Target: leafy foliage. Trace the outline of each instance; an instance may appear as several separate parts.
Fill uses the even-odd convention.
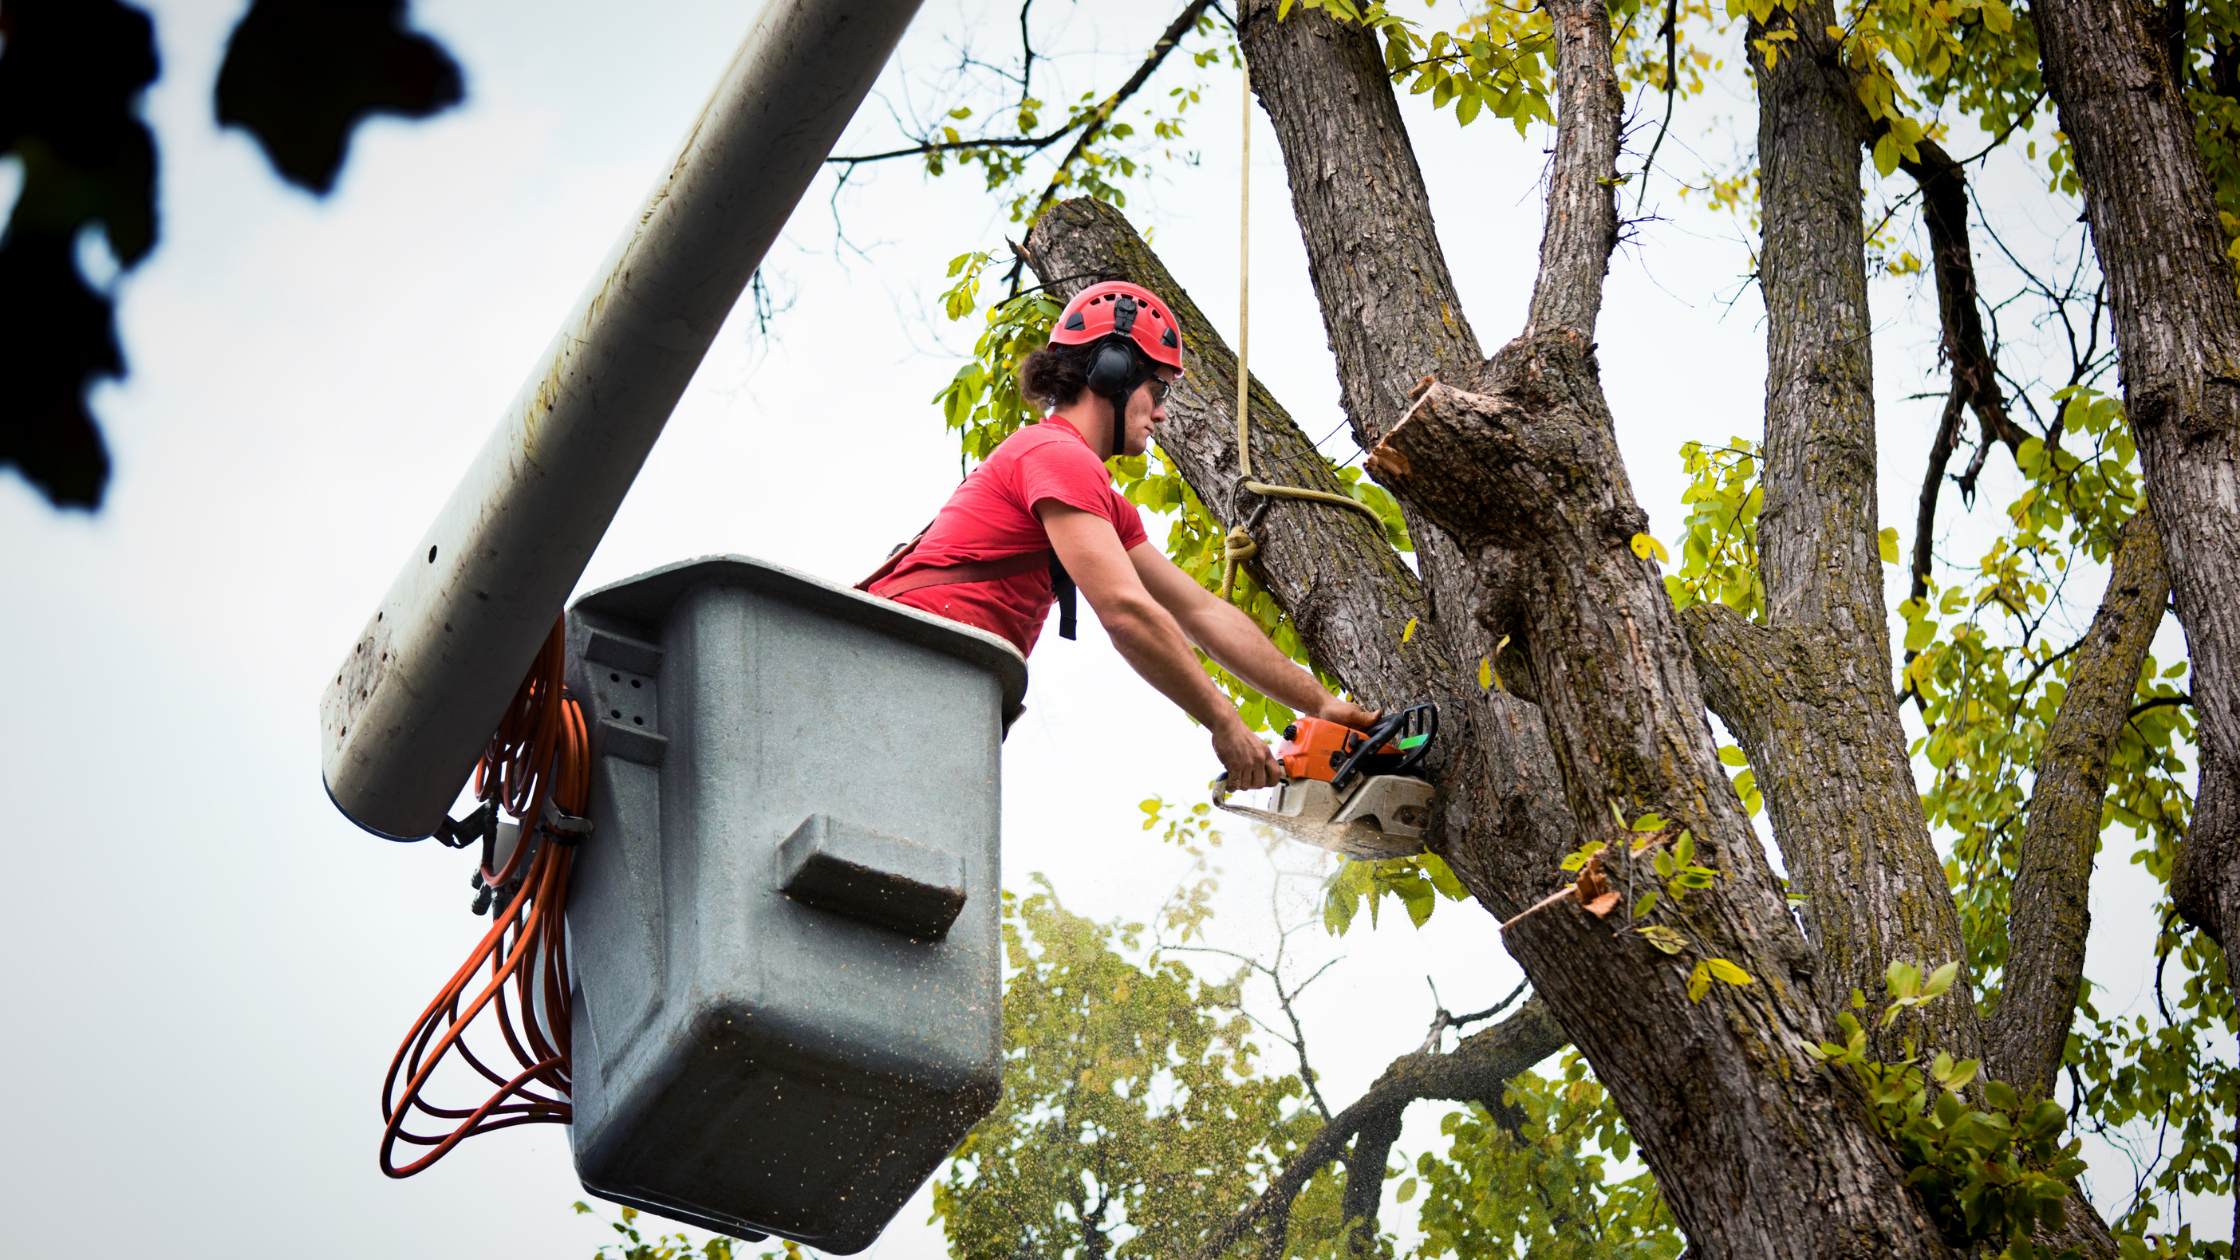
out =
[[[1978,563],[1971,583],[1931,587],[1929,597],[1900,605],[1912,659],[1901,679],[1917,696],[1928,733],[1914,745],[1934,773],[1922,796],[1929,820],[1954,836],[1948,867],[1986,1009],[1995,1004],[2007,947],[2007,916],[2029,798],[2027,777],[2041,753],[2073,664],[2071,647],[2057,646],[2046,633],[2074,565],[2108,560],[2117,533],[2143,500],[2135,450],[2118,401],[2081,386],[2058,390],[2061,441],[2028,440],[2016,460],[2029,484],[2006,511],[2010,526]],[[2217,944],[2175,918],[2166,889],[2193,803],[2183,780],[2195,729],[2176,684],[2188,670],[2183,660],[2164,667],[2149,655],[2134,694],[2135,711],[2111,750],[2101,825],[2104,836],[2120,825],[2136,840],[2128,859],[2158,880],[2156,1017],[2109,1018],[2088,998],[2066,1054],[2077,1122],[2120,1143],[2126,1125],[2155,1131],[2135,1199],[2116,1216],[2118,1229],[2143,1235],[2158,1214],[2151,1192],[2229,1195],[2234,1181],[2230,1135],[2240,1072],[2207,1048],[2240,1032]],[[2184,978],[2175,1011],[2165,996],[2163,975],[2174,960]]]
[[[1908,1038],[1900,1062],[1888,1063],[1867,1057],[1867,1031],[1851,1010],[1837,1016],[1846,1040],[1806,1048],[1823,1063],[1851,1069],[1865,1090],[1876,1127],[1893,1143],[1907,1171],[1907,1179],[1950,1243],[1957,1247],[1999,1246],[2001,1260],[2052,1260],[2052,1253],[2033,1239],[2037,1230],[2062,1228],[2071,1181],[2085,1169],[2078,1140],[2063,1141],[2067,1117],[2059,1105],[2048,1100],[2029,1104],[2004,1082],[1984,1081],[1973,1098],[1964,1093],[1981,1071],[1978,1060],[1955,1061],[1943,1051],[1924,1059]],[[1890,966],[1887,982],[1893,999],[1880,1020],[1887,1027],[1903,1009],[1937,999],[1948,989],[1960,969],[1957,962],[1944,964],[1924,981],[1918,970],[1900,961]],[[1863,1011],[1867,999],[1854,990],[1852,1007]]]
[[[1679,572],[1665,575],[1662,581],[1677,610],[1708,602],[1724,603],[1752,622],[1764,623],[1766,607],[1757,543],[1757,521],[1763,505],[1757,444],[1735,436],[1723,447],[1709,447],[1693,440],[1680,447],[1684,470],[1692,478],[1681,499],[1691,510],[1683,524],[1682,563]]]
[[[1189,1254],[1198,1239],[1253,1196],[1319,1121],[1295,1105],[1302,1092],[1297,1077],[1261,1075],[1249,1022],[1239,1009],[1238,981],[1203,981],[1176,959],[1154,954],[1140,966],[1124,956],[1142,947],[1142,925],[1096,923],[1065,910],[1047,884],[1031,896],[1004,893],[1004,941],[1011,969],[1004,1000],[1006,1090],[996,1112],[972,1132],[935,1188],[935,1210],[956,1256],[973,1258],[1045,1255],[1169,1256]]]
[[[1416,1254],[1425,1258],[1523,1255],[1554,1260],[1673,1260],[1685,1245],[1647,1170],[1614,1181],[1609,1163],[1630,1158],[1633,1142],[1605,1091],[1575,1051],[1565,1051],[1549,1077],[1531,1071],[1512,1079],[1503,1093],[1504,1116],[1497,1118],[1479,1103],[1442,1117],[1441,1133],[1452,1140],[1444,1157],[1427,1152],[1416,1161],[1425,1199],[1418,1215],[1424,1241]],[[1407,1202],[1418,1182],[1414,1177],[1400,1186],[1398,1198]]]
[[[1470,897],[1446,862],[1435,854],[1425,854],[1378,860],[1350,860],[1338,865],[1326,886],[1323,908],[1324,925],[1332,935],[1344,935],[1365,904],[1372,929],[1376,926],[1381,899],[1389,894],[1399,900],[1413,925],[1419,928],[1428,921],[1440,898],[1460,902]]]

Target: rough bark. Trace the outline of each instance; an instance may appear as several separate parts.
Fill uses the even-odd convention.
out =
[[[1425,373],[1457,374],[1473,368],[1482,358],[1440,248],[1424,185],[1376,40],[1366,28],[1301,8],[1279,22],[1276,0],[1248,0],[1239,10],[1240,41],[1255,72],[1255,90],[1282,146],[1295,215],[1300,225],[1341,388],[1341,400],[1357,443],[1367,450],[1405,412],[1414,382]],[[1464,675],[1455,686],[1473,688],[1478,661],[1491,656],[1498,638],[1481,626],[1465,593],[1476,584],[1471,566],[1440,527],[1410,516],[1432,615],[1427,624],[1439,632]]]
[[[1610,822],[1612,802],[1631,813],[1651,810],[1693,831],[1699,859],[1722,877],[1671,911],[1691,948],[1668,959],[1625,926],[1623,910],[1604,921],[1567,901],[1524,919],[1506,933],[1507,944],[1612,1093],[1689,1239],[1701,1255],[1935,1256],[1948,1253],[1905,1190],[1891,1151],[1867,1125],[1855,1092],[1802,1051],[1828,1034],[1827,1000],[1813,983],[1814,954],[1790,922],[1781,893],[1716,757],[1690,655],[1656,572],[1627,545],[1645,521],[1625,479],[1593,363],[1576,332],[1558,328],[1505,347],[1472,392],[1432,383],[1377,453],[1389,484],[1456,530],[1465,547],[1485,542],[1519,551],[1528,573],[1532,652],[1549,733],[1580,834],[1614,844],[1614,884],[1627,880],[1627,836]],[[1699,957],[1729,958],[1755,978],[1750,987],[1717,986],[1699,1002],[1687,996],[1689,969]]]
[[[1344,1159],[1349,1167],[1346,1201],[1347,1219],[1362,1218],[1373,1232],[1377,1196],[1381,1194],[1385,1164],[1407,1106],[1417,1101],[1481,1102],[1498,1116],[1502,1111],[1505,1082],[1562,1049],[1569,1040],[1537,996],[1500,1023],[1462,1040],[1451,1053],[1411,1053],[1395,1059],[1363,1096],[1340,1112],[1294,1153],[1268,1189],[1208,1238],[1197,1254],[1200,1260],[1214,1260],[1256,1229],[1270,1235],[1270,1255],[1281,1254],[1284,1223],[1297,1196],[1317,1170]]]
[[[2215,939],[2229,952],[2233,943],[2240,940],[2240,768],[2224,757],[2204,757],[2199,772],[2199,782],[2188,836],[2171,879],[2173,900],[2182,916]]]
[[[1262,523],[1254,569],[1264,587],[1293,620],[1312,659],[1375,704],[1424,695],[1440,704],[1443,729],[1427,764],[1442,790],[1434,843],[1489,912],[1506,918],[1548,890],[1559,858],[1572,847],[1570,815],[1561,805],[1553,757],[1533,706],[1507,693],[1476,686],[1477,657],[1462,657],[1434,624],[1420,584],[1378,532],[1356,514],[1304,502],[1277,500]],[[1217,520],[1231,526],[1252,509],[1251,497],[1238,495],[1233,396],[1221,384],[1235,381],[1235,356],[1188,294],[1116,209],[1084,198],[1055,207],[1038,222],[1023,247],[1038,276],[1069,279],[1057,287],[1064,296],[1099,277],[1128,278],[1168,298],[1181,325],[1186,374],[1169,396],[1168,416],[1155,439]],[[1336,491],[1340,486],[1309,438],[1257,380],[1251,406],[1254,471],[1276,483]],[[1409,619],[1421,618],[1418,632],[1401,643]]]
[[[2045,79],[2075,153],[2089,223],[2109,295],[2126,407],[2189,651],[2202,771],[2201,800],[2175,891],[2191,923],[2229,943],[2235,926],[2231,897],[2204,896],[2209,889],[2240,890],[2240,841],[2234,835],[2232,780],[2240,755],[2240,556],[2240,307],[2207,174],[2154,8],[2137,0],[2043,0],[2033,6]],[[2228,982],[2240,994],[2240,970],[2228,968]]]
[[[2011,940],[2003,986],[1987,1035],[1989,1072],[2032,1099],[2052,1096],[2079,992],[2090,916],[2087,899],[2100,832],[2109,756],[2128,719],[2144,659],[2164,611],[2169,585],[2151,518],[2140,512],[2125,526],[2115,555],[2109,587],[2083,645],[2038,761],[2011,899]]]
[[[1894,698],[1876,514],[1876,437],[1859,174],[1865,117],[1825,31],[1836,20],[1828,0],[1813,0],[1772,20],[1797,34],[1772,70],[1757,66],[1763,234],[1759,266],[1769,329],[1763,505],[1757,535],[1768,599],[1768,626],[1751,626],[1720,605],[1698,606],[1685,618],[1712,705],[1735,734],[1755,770],[1808,932],[1822,955],[1822,982],[1839,1001],[1854,988],[1877,1000],[1893,961],[1930,969],[1966,956],[1957,911],[1925,823]],[[1906,1038],[1964,1059],[1981,1054],[1981,1027],[1963,980],[1953,1001],[1933,1003],[1872,1036],[1883,1057],[1894,1059]]]
[[[2076,152],[2086,209],[2110,297],[2127,408],[2191,657],[2195,706],[2205,748],[2227,759],[2240,748],[2240,579],[2240,469],[2240,304],[2189,113],[2176,88],[2151,10],[2133,0],[2051,0],[2034,8],[2047,83]]]
[[[1438,241],[1424,184],[1376,39],[1365,27],[1299,8],[1279,22],[1277,0],[1248,0],[1239,9],[1242,44],[1253,68],[1256,93],[1281,142],[1293,201],[1336,365],[1343,404],[1360,444],[1371,448],[1409,408],[1409,392],[1425,373],[1462,380],[1484,357],[1467,321]]]

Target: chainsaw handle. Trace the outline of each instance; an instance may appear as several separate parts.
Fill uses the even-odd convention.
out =
[[[1402,760],[1390,773],[1404,773],[1419,763],[1429,750],[1437,733],[1438,717],[1435,703],[1424,702],[1381,715],[1352,754],[1339,766],[1331,781],[1334,790],[1343,792],[1354,776],[1361,760],[1398,738],[1421,735],[1420,742],[1406,751]]]
[[[1209,783],[1212,793],[1210,803],[1216,807],[1226,808],[1225,801],[1230,793],[1228,772],[1225,768]],[[1289,781],[1287,777],[1281,774],[1279,769],[1279,775],[1274,786],[1279,788]]]

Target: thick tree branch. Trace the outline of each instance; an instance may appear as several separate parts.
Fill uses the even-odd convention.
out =
[[[1546,227],[1525,335],[1567,327],[1592,342],[1609,258],[1617,243],[1616,162],[1620,140],[1622,101],[1610,52],[1611,35],[1606,12],[1568,4],[1549,4],[1559,64],[1566,68],[1558,80],[1558,109],[1566,130],[1550,168]]]
[[[1368,28],[1297,7],[1279,22],[1277,0],[1250,0],[1240,8],[1240,39],[1255,72],[1254,89],[1282,148],[1293,208],[1307,247],[1310,273],[1337,368],[1342,402],[1358,445],[1369,447],[1404,413],[1413,381],[1428,371],[1459,380],[1482,358],[1439,244],[1426,191],[1377,40]],[[1423,628],[1437,631],[1464,675],[1454,686],[1474,687],[1478,662],[1491,654],[1495,640],[1473,615],[1474,569],[1437,525],[1410,518],[1432,613]]]
[[[1365,1095],[1344,1109],[1295,1152],[1269,1187],[1206,1240],[1197,1253],[1199,1260],[1214,1260],[1272,1217],[1287,1216],[1292,1202],[1316,1171],[1345,1158],[1357,1135],[1394,1133],[1408,1104],[1426,1100],[1480,1102],[1499,1115],[1505,1082],[1562,1049],[1569,1041],[1544,1004],[1536,997],[1503,1022],[1463,1040],[1452,1053],[1407,1053],[1392,1062]],[[1349,1175],[1347,1199],[1352,1201],[1354,1183],[1375,1179],[1375,1193],[1381,1194],[1383,1165],[1393,1139],[1387,1137],[1359,1175]],[[1350,1216],[1374,1216],[1374,1198],[1367,1214],[1348,1209]],[[1370,1142],[1359,1143],[1365,1156]]]
[[[2079,992],[2090,916],[2087,897],[2099,836],[2110,754],[2126,723],[2148,648],[2162,617],[2169,586],[2152,520],[2141,511],[2123,529],[2109,585],[2050,728],[2037,766],[2011,899],[2010,944],[2004,983],[1987,1035],[1991,1074],[2031,1098],[2051,1097]]]
[[[1811,939],[1820,949],[1827,994],[1879,993],[1893,961],[1931,968],[1966,956],[1959,918],[1921,810],[1894,695],[1878,539],[1875,413],[1860,188],[1861,145],[1870,135],[1850,77],[1825,32],[1836,21],[1829,0],[1809,0],[1793,14],[1778,10],[1752,38],[1789,35],[1774,67],[1756,66],[1764,237],[1760,254],[1768,327],[1764,504],[1758,527],[1770,627],[1749,633],[1724,608],[1698,607],[1683,618],[1696,644],[1708,695],[1753,764]],[[1981,1030],[1972,1002],[1965,998],[1924,1007],[1872,1037],[1887,1059],[1908,1039],[1966,1058],[1981,1055]]]
[[[1249,0],[1240,11],[1240,38],[1254,70],[1254,88],[1282,148],[1294,213],[1306,244],[1310,273],[1337,370],[1343,405],[1357,443],[1369,447],[1406,412],[1411,386],[1426,372],[1464,381],[1483,357],[1441,251],[1427,193],[1378,42],[1367,28],[1296,6],[1279,22],[1277,0]],[[1512,814],[1525,797],[1504,747],[1544,748],[1536,715],[1478,687],[1481,662],[1490,662],[1502,635],[1522,631],[1500,617],[1514,602],[1497,597],[1498,557],[1466,557],[1438,524],[1409,515],[1429,611],[1417,634],[1435,633],[1456,672],[1427,678],[1444,714],[1453,703],[1488,743],[1485,763],[1443,775],[1448,790],[1488,777],[1491,791],[1452,800],[1437,848],[1481,902],[1505,915],[1527,903],[1507,900],[1527,873],[1537,879],[1558,851],[1517,845],[1512,839],[1528,819]],[[1505,679],[1528,673],[1519,642],[1510,647]],[[1552,788],[1552,777],[1536,780],[1532,794]],[[1541,835],[1557,836],[1544,822],[1535,825]]]

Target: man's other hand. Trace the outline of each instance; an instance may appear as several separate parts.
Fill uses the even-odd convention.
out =
[[[1379,711],[1368,710],[1349,701],[1333,697],[1314,716],[1326,721],[1330,721],[1360,732],[1366,733],[1382,715]]]
[[[1236,792],[1275,786],[1280,780],[1281,771],[1270,747],[1247,728],[1240,719],[1233,719],[1216,727],[1212,742],[1217,756],[1225,768],[1229,791]]]

